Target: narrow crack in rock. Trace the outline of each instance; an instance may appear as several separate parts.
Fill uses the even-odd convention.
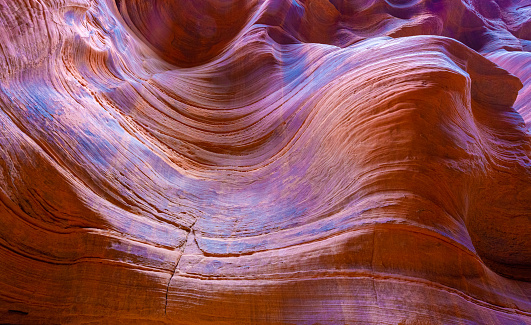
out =
[[[376,272],[374,265],[376,249],[375,245],[376,239],[376,228],[374,228],[373,234],[372,251],[371,266],[373,273],[377,273]],[[376,303],[379,307],[379,303],[378,294],[376,288],[375,282],[376,280],[373,274],[372,281],[372,287],[374,292],[375,300],[376,298]]]
[[[172,280],[176,272],[181,259],[185,252],[186,246],[188,242],[188,239],[190,235],[194,230],[193,229],[198,219],[198,217],[192,224],[189,229],[189,231],[184,242],[183,247],[181,254],[177,260],[172,274],[167,284],[166,288],[165,299],[165,304],[164,313],[166,316],[167,310],[168,298],[169,288]]]

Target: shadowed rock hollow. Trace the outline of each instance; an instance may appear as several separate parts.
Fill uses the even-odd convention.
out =
[[[18,324],[196,324],[201,323],[232,324],[524,324],[531,323],[531,2],[527,0],[181,0],[0,0],[0,322]]]

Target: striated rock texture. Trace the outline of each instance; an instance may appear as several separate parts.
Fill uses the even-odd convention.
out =
[[[201,323],[232,324],[531,324],[531,0],[0,0],[0,324],[197,324]]]

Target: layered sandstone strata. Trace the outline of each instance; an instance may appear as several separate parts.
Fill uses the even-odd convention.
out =
[[[17,324],[96,323],[196,324],[200,323],[393,324],[531,324],[531,86],[531,2],[522,0],[247,0],[0,0],[0,322]]]

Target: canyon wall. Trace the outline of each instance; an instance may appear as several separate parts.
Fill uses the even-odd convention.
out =
[[[531,0],[0,0],[0,324],[531,324]]]

